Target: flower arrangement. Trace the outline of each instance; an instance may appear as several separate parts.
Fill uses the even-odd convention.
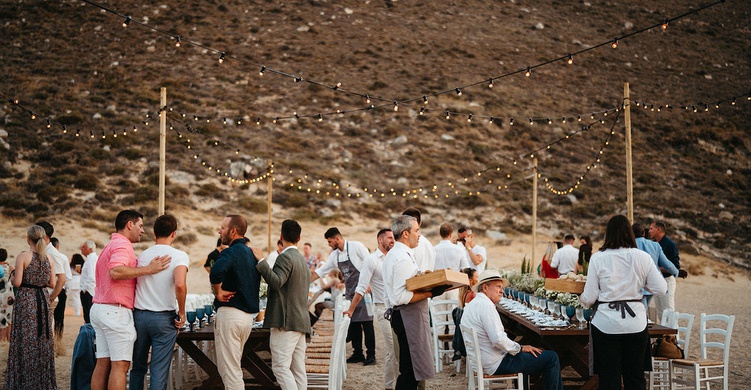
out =
[[[547,296],[547,291],[543,285],[535,290],[534,295],[537,297],[542,298],[546,298]]]
[[[554,301],[563,305],[572,306],[576,308],[582,308],[581,304],[579,301],[579,295],[565,292],[559,292],[557,296]]]
[[[558,295],[561,294],[560,292],[552,290],[548,290],[547,292],[546,290],[546,299],[555,301],[556,300]]]
[[[268,284],[262,281],[260,284],[259,289],[259,298],[267,298],[268,296]]]

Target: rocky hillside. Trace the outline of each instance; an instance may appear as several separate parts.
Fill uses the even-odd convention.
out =
[[[750,159],[751,2],[739,0],[711,3],[664,0],[650,2],[528,1],[240,1],[140,2],[129,0],[95,2],[30,0],[0,3],[1,135],[0,204],[5,215],[25,220],[46,216],[108,223],[118,208],[135,204],[153,216],[156,212],[160,87],[167,87],[168,207],[193,207],[220,214],[231,208],[264,216],[268,164],[273,160],[274,202],[284,207],[285,217],[342,221],[353,213],[383,219],[411,204],[428,211],[427,228],[432,232],[443,220],[469,224],[483,231],[528,233],[531,229],[533,156],[539,161],[539,229],[555,237],[569,231],[601,237],[604,224],[611,215],[626,212],[624,81],[630,85],[636,219],[665,219],[682,251],[707,254],[744,268],[751,266]]]

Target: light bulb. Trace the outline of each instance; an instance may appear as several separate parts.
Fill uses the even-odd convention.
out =
[[[221,65],[224,61],[225,59],[225,52],[221,52],[220,56],[218,60],[218,61]]]
[[[122,24],[123,27],[128,27],[132,19],[131,16],[126,16],[126,17]]]
[[[393,110],[396,112],[398,111],[398,102],[396,101],[395,100],[393,104],[394,104]]]
[[[450,112],[448,111],[446,111],[446,118],[447,120],[450,119]]]
[[[532,118],[529,118],[529,123],[530,125],[534,125],[534,122]]]
[[[570,65],[573,64],[573,58],[572,54],[569,54],[567,59],[567,63]]]
[[[263,76],[266,70],[266,67],[264,66],[262,66],[259,72],[259,76]]]
[[[469,114],[468,117],[467,122],[470,122],[471,123],[473,115],[471,114]]]
[[[531,68],[529,67],[527,67],[525,72],[525,76],[528,77],[532,76],[531,75]]]
[[[299,77],[295,77],[294,80],[294,82],[298,82],[302,81],[302,78],[298,76]]]
[[[514,125],[514,119],[512,116],[509,121],[509,125],[512,126]]]
[[[423,95],[423,101],[426,106],[428,104],[428,100],[427,96]]]
[[[494,84],[493,82],[493,78],[490,78],[488,82],[488,86],[489,88],[493,88]]]
[[[323,117],[322,114],[318,114],[318,121],[321,122],[323,121]]]
[[[457,93],[457,96],[461,96],[462,94],[462,92],[459,88],[455,88],[455,92]]]
[[[366,103],[369,104],[371,103],[371,100],[369,95],[364,96],[366,97]]]
[[[611,46],[614,50],[615,49],[618,47],[618,40],[616,37],[611,44]]]
[[[180,47],[181,45],[181,38],[178,34],[178,36],[176,36],[176,41],[175,45],[176,47]]]
[[[661,26],[661,28],[663,31],[667,29],[669,23],[670,22],[666,19]]]
[[[425,107],[423,106],[421,106],[419,113],[420,116],[423,116],[424,115]]]

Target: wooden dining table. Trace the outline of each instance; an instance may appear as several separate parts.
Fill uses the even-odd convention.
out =
[[[571,327],[558,328],[539,326],[523,316],[509,311],[499,303],[496,307],[506,331],[516,336],[521,336],[521,339],[517,340],[520,344],[526,344],[549,350],[555,351],[559,357],[561,369],[568,367],[572,368],[578,376],[574,377],[564,377],[566,387],[582,389],[596,389],[598,385],[598,379],[596,375],[590,376],[589,363],[589,330],[585,328]],[[648,331],[651,338],[656,338],[666,334],[677,334],[677,330],[655,324],[648,324]],[[542,383],[537,383],[535,388],[541,387]],[[582,384],[568,385],[573,382]]]
[[[270,365],[270,358],[263,359],[258,352],[270,351],[269,345],[270,329],[254,328],[251,333],[249,338],[244,347],[241,363],[242,367],[253,376],[245,379],[246,388],[257,389],[281,389],[276,383],[276,379]],[[181,331],[178,335],[176,344],[188,354],[208,376],[197,389],[223,389],[224,387],[215,362],[210,359],[194,342],[199,341],[214,341],[214,329],[213,325],[208,325],[193,331]]]

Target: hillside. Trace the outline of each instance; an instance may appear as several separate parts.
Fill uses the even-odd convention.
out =
[[[168,89],[168,207],[192,207],[213,215],[235,210],[265,215],[266,184],[230,181],[258,179],[273,160],[274,198],[286,217],[344,222],[352,214],[383,220],[411,204],[428,211],[426,230],[431,236],[442,221],[470,224],[479,231],[531,232],[533,153],[541,173],[538,229],[553,238],[569,231],[600,237],[607,218],[626,211],[624,132],[623,82],[631,84],[636,219],[666,219],[682,252],[718,258],[746,269],[751,266],[750,159],[751,2],[730,0],[669,22],[666,28],[643,29],[698,9],[703,3],[668,0],[650,2],[524,1],[207,1],[143,3],[129,0],[100,2],[30,0],[0,3],[0,93],[9,100],[0,105],[3,136],[0,201],[5,216],[30,221],[38,217],[71,218],[108,227],[116,210],[131,205],[156,215],[159,90]],[[620,36],[616,50],[609,43]]]

